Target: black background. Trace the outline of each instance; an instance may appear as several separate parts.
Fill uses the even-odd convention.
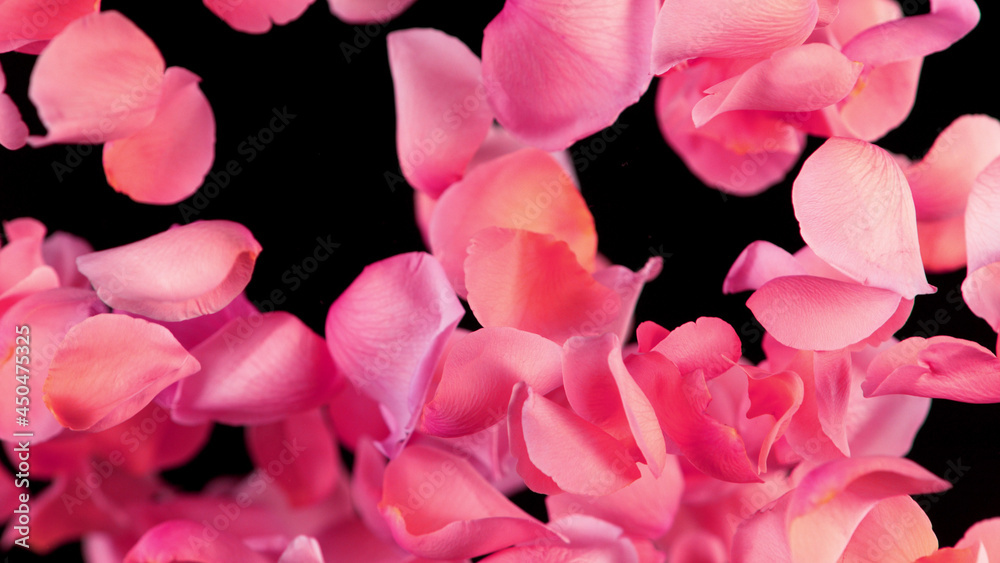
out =
[[[395,150],[393,90],[386,57],[385,34],[396,29],[433,26],[460,38],[479,54],[483,29],[502,7],[502,0],[422,0],[388,25],[354,26],[339,22],[319,0],[299,20],[260,36],[234,32],[196,0],[170,2],[106,1],[102,8],[121,10],[155,41],[170,66],[183,66],[198,74],[217,118],[216,173],[235,159],[243,169],[197,215],[183,214],[183,205],[161,207],[138,204],[112,190],[106,182],[96,146],[72,171],[57,178],[52,163],[66,163],[69,152],[82,148],[63,146],[0,152],[0,219],[35,216],[50,228],[84,236],[99,250],[160,233],[172,224],[199,219],[228,219],[246,224],[263,246],[247,295],[262,302],[277,288],[287,299],[278,307],[296,314],[321,335],[328,307],[365,265],[388,256],[424,248],[413,219],[412,190],[403,183],[390,188],[384,174],[399,171]],[[751,241],[764,238],[792,251],[802,245],[790,203],[790,179],[751,199],[725,196],[698,183],[663,141],[654,114],[655,81],[649,92],[619,118],[625,131],[579,173],[582,191],[596,220],[601,252],[614,262],[638,269],[652,253],[665,256],[664,274],[645,288],[636,319],[653,321],[670,328],[701,316],[718,316],[730,322],[742,336],[746,355],[755,361],[761,358],[753,317],[745,306],[746,295],[722,296],[721,283],[734,258]],[[952,545],[972,522],[1000,514],[1000,407],[936,401],[909,457],[941,476],[952,462],[971,467],[950,492],[934,497],[928,512],[943,546]],[[1000,13],[992,3],[983,2],[980,26],[950,50],[926,58],[915,108],[907,122],[878,143],[885,148],[914,158],[922,156],[942,129],[963,113],[985,113],[1000,117],[1000,101],[994,88]],[[912,317],[897,337],[942,333],[972,339],[994,350],[996,340],[986,323],[944,299],[964,279],[964,270],[950,275],[929,277],[939,293],[918,298]],[[194,491],[214,476],[249,472],[239,429],[218,427],[206,452],[184,468],[169,472],[168,479]],[[8,79],[7,92],[16,100],[34,134],[44,133],[25,94],[34,57],[10,53],[0,57]],[[273,111],[285,109],[296,116],[251,163],[237,150],[241,143],[269,124]],[[317,237],[330,238],[341,246],[294,290],[281,276],[313,252]],[[71,545],[46,559],[72,561],[78,549]],[[907,0],[905,9],[926,12],[926,0]],[[948,317],[944,327],[934,323],[939,309]],[[537,500],[521,494],[517,499],[537,508]],[[343,43],[361,48],[345,57]],[[13,560],[35,560],[18,551]],[[809,153],[822,142],[811,138]],[[585,138],[573,150],[591,143]]]

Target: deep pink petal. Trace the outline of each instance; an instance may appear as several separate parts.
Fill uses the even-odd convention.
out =
[[[567,341],[563,348],[563,367],[564,387],[567,399],[573,411],[584,419],[612,435],[623,443],[637,448],[654,477],[659,477],[666,459],[666,447],[663,434],[654,407],[627,370],[622,357],[621,342],[615,334],[606,334],[599,337],[576,337]]]
[[[45,403],[61,424],[75,430],[103,430],[128,419],[148,404],[162,389],[197,372],[200,367],[199,361],[185,350],[164,327],[143,320],[116,314],[101,314],[82,321],[69,330],[52,361],[44,387]]]
[[[352,384],[346,384],[332,399],[329,406],[329,413],[338,438],[345,447],[353,452],[358,446],[362,437],[366,437],[377,442],[385,439],[389,435],[389,430],[381,413],[378,402],[363,393]]]
[[[925,56],[944,50],[963,37],[979,23],[980,12],[974,0],[933,0],[930,13],[893,20],[871,28],[857,35],[844,46],[843,51],[846,56],[867,65],[877,66]]]
[[[493,229],[482,230],[473,238],[465,265],[469,304],[482,326],[507,326],[541,335],[560,344],[571,337],[601,334],[616,326],[621,309],[621,299],[616,292],[598,283],[578,262],[565,242],[555,240],[552,236],[523,230]]]
[[[148,530],[126,556],[125,563],[147,563],[153,561],[198,561],[204,563],[230,563],[237,560],[246,563],[268,563],[272,560],[252,550],[236,536],[229,532],[216,530],[219,535],[211,542],[203,541],[192,541],[192,537],[200,539],[206,527],[204,524],[188,520],[172,520],[157,525]]]
[[[783,48],[801,44],[810,34],[818,21],[819,9],[815,0],[767,0],[748,6],[736,0],[667,0],[658,13],[653,38],[652,71],[659,75],[684,60],[700,57],[745,58],[764,58]]]
[[[727,294],[759,289],[763,284],[775,278],[784,276],[803,275],[807,273],[802,264],[791,254],[770,242],[758,240],[752,243],[745,248],[730,268],[723,284],[723,292]]]
[[[191,351],[201,365],[201,373],[180,383],[173,404],[174,420],[188,424],[212,420],[232,425],[263,424],[275,422],[293,414],[316,408],[330,400],[336,391],[339,382],[325,342],[294,315],[281,311],[262,314],[258,317],[234,319]]]
[[[425,253],[414,252],[395,256],[368,266],[331,306],[326,320],[326,340],[338,369],[362,392],[380,403],[390,434],[380,445],[389,457],[394,457],[403,446],[419,420],[436,365],[446,343],[465,312],[451,288],[441,264]]]
[[[794,372],[787,371],[768,375],[760,374],[748,378],[748,397],[752,404],[746,415],[748,419],[769,414],[775,421],[762,442],[758,459],[758,471],[764,474],[767,470],[767,459],[774,442],[782,437],[803,400],[804,389],[802,379]]]
[[[385,468],[387,462],[385,458],[376,448],[372,439],[364,435],[358,442],[355,452],[354,465],[350,482],[352,503],[359,517],[365,524],[372,534],[386,542],[392,542],[392,536],[388,524],[382,516],[378,506],[382,499]]]
[[[535,334],[505,327],[488,327],[473,332],[455,344],[446,358],[441,381],[432,400],[425,407],[421,424],[424,431],[435,436],[450,437],[470,434],[487,428],[505,419],[512,389],[517,382],[524,381],[539,393],[546,394],[562,385],[562,350],[553,342]]]
[[[111,307],[164,321],[179,321],[216,312],[222,309],[241,293],[248,283],[261,247],[246,227],[230,221],[215,220],[197,222],[173,228],[137,242],[79,257],[77,261],[78,268],[93,284],[100,298]]]
[[[893,317],[900,304],[900,296],[892,291],[813,276],[787,276],[774,279],[766,283],[749,298],[747,304],[759,322],[781,343],[794,348],[806,350],[837,350],[866,339]]]
[[[344,470],[341,465],[336,440],[323,413],[319,409],[292,414],[283,420],[272,423],[247,427],[246,432],[247,450],[255,466],[266,471],[275,460],[284,466],[283,470],[274,477],[276,485],[281,488],[291,506],[307,506],[328,497],[340,482]]]
[[[395,93],[397,126],[396,137],[398,158],[404,176],[413,187],[436,198],[453,183],[461,179],[466,167],[486,137],[493,119],[481,81],[481,66],[478,57],[458,39],[435,29],[409,29],[390,33],[387,37],[390,69],[392,73]]]
[[[513,547],[499,552],[483,560],[488,563],[544,563],[558,561],[564,561],[596,563],[640,563],[635,545],[622,533],[622,529],[614,524],[585,515],[575,514],[550,523],[550,528],[569,538],[569,545],[553,542],[547,542]]]
[[[755,110],[797,112],[807,112],[821,109],[839,101],[852,91],[861,72],[862,65],[847,58],[831,46],[820,43],[812,43],[779,50],[769,59],[759,63],[737,76],[713,86],[705,91],[708,95],[694,107],[692,115],[695,125],[699,127],[721,113],[736,110]]]
[[[329,6],[332,13],[344,22],[352,24],[363,24],[377,22],[384,25],[399,15],[417,0],[329,0]]]
[[[28,141],[35,147],[55,143],[82,143],[97,144],[131,136],[153,121],[161,95],[165,65],[163,58],[153,42],[134,24],[117,11],[106,11],[92,14],[73,21],[49,44],[38,58],[31,76],[29,96],[37,108],[39,117],[48,130],[48,135],[42,138],[29,137]]]
[[[669,529],[679,506],[684,484],[679,464],[676,458],[671,456],[667,460],[659,477],[654,477],[645,465],[638,466],[642,477],[620,490],[600,497],[595,497],[566,493],[547,496],[546,501],[549,517],[553,521],[578,513],[596,517],[621,527],[629,534],[649,538],[659,538]]]
[[[835,138],[828,141],[808,158],[793,185],[793,203],[804,241],[819,257],[863,284],[891,290],[910,300],[917,294],[934,292],[926,281],[919,252],[914,205],[905,176],[890,154],[876,146],[857,140]]]
[[[670,334],[669,330],[659,325],[652,321],[644,321],[636,328],[636,334],[638,349],[638,353],[644,354],[652,350],[658,344]]]
[[[682,375],[674,364],[656,351],[647,354],[630,356],[626,361],[626,365],[654,407],[664,433],[673,441],[688,461],[704,473],[721,480],[733,482],[760,482],[756,472],[750,461],[742,438],[736,430],[709,416],[705,411],[711,399],[702,370]]]
[[[725,372],[738,362],[741,356],[741,342],[732,326],[720,319],[712,317],[701,317],[695,321],[686,323],[676,328],[652,349],[660,353],[672,362],[683,375],[700,369],[706,379],[711,379]]]
[[[299,18],[315,0],[203,0],[206,7],[227,23],[235,30],[247,33],[259,34],[269,32],[273,24],[284,25]]]
[[[415,445],[405,449],[386,466],[383,497],[380,506],[397,542],[405,549],[418,556],[432,558],[466,558],[485,554],[510,545],[538,539],[558,540],[558,536],[517,507],[482,478],[464,459],[440,450]]]
[[[104,148],[103,157],[104,168],[109,184],[116,190],[141,203],[168,205],[176,203],[192,195],[202,183],[214,160],[215,122],[212,109],[198,85],[200,78],[188,70],[178,67],[171,67],[165,72],[162,96],[153,121],[134,135],[107,143]]]
[[[100,3],[93,0],[65,0],[58,3],[40,3],[34,0],[8,0],[0,4],[0,39],[0,52],[8,52],[16,49],[22,52],[24,47],[33,44],[44,44],[57,35],[69,24],[77,19],[100,10]]]
[[[582,266],[589,271],[594,269],[597,241],[592,215],[572,179],[551,155],[536,149],[526,149],[497,158],[474,169],[459,182],[449,188],[435,206],[429,228],[430,245],[460,295],[465,295],[463,266],[471,238],[482,229],[493,227],[520,229],[549,234],[567,243]]]
[[[863,385],[866,396],[877,396],[891,394],[903,394],[921,397],[940,398],[970,403],[1000,403],[1000,362],[994,354],[976,343],[946,336],[937,336],[927,339],[916,337],[907,339],[883,352],[872,361],[868,368],[868,376]]]
[[[531,145],[550,151],[565,149],[575,141],[613,124],[622,110],[636,102],[649,86],[651,40],[657,0],[596,0],[583,4],[567,0],[519,0],[506,3],[503,9],[484,31],[483,50],[483,77],[490,102],[500,123],[513,134]]]

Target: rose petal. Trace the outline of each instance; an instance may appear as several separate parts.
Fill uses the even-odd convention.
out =
[[[272,22],[277,25],[284,25],[299,18],[315,0],[203,0],[205,6],[234,29],[245,33],[260,34],[268,32],[272,26]]]

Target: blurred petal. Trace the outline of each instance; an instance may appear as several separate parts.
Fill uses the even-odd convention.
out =
[[[416,0],[329,0],[330,11],[345,23],[358,24],[377,22],[384,25],[410,7]]]
[[[111,307],[164,321],[179,321],[216,312],[222,309],[241,293],[249,281],[261,247],[247,228],[231,221],[215,220],[197,222],[173,228],[148,238],[122,246],[81,256],[77,261],[78,268],[93,284],[100,298]]]
[[[172,520],[157,525],[149,529],[125,557],[124,563],[147,563],[153,561],[197,561],[203,563],[231,563],[235,561],[246,563],[269,563],[271,560],[255,552],[236,536],[228,532],[215,530],[217,535],[213,541],[209,542],[202,539],[206,525],[187,520]]]
[[[35,0],[8,0],[0,4],[0,38],[0,52],[8,52],[35,43],[42,43],[57,36],[67,25],[77,19],[100,10],[100,3],[93,0],[62,0],[58,4],[40,3]]]
[[[284,25],[299,18],[315,0],[203,0],[206,7],[227,23],[235,30],[247,33],[259,34],[268,32],[272,26],[272,22],[277,25]]]

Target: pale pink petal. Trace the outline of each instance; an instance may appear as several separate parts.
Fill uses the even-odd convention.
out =
[[[447,188],[461,178],[466,167],[487,135],[493,119],[481,81],[481,66],[478,57],[458,39],[435,29],[409,29],[390,33],[387,37],[390,69],[392,73],[395,93],[397,129],[396,133],[397,153],[403,175],[414,188],[436,198]]]
[[[346,23],[355,24],[363,24],[377,22],[384,25],[399,15],[412,5],[417,0],[329,0],[329,6],[332,13]]]
[[[417,556],[432,558],[468,558],[488,553],[507,546],[537,539],[560,540],[558,535],[517,507],[482,478],[463,458],[439,450],[415,445],[405,449],[386,466],[383,498],[380,507],[398,544]]]
[[[747,304],[763,327],[784,345],[803,350],[837,350],[861,341],[869,337],[894,316],[900,304],[900,296],[892,291],[813,276],[787,276],[768,281],[748,299]]]
[[[277,563],[325,563],[320,545],[316,539],[305,536],[297,536],[282,553]]]
[[[61,231],[57,231],[44,240],[42,247],[43,260],[58,273],[61,287],[75,287],[85,289],[90,288],[90,283],[77,269],[76,260],[79,256],[93,252],[93,248],[88,242],[81,238]]]
[[[592,215],[572,179],[551,155],[535,149],[525,149],[496,159],[476,168],[443,194],[434,209],[429,228],[430,245],[460,295],[465,295],[463,266],[471,238],[482,229],[492,227],[520,229],[549,234],[567,243],[582,266],[589,271],[594,269],[597,239]]]
[[[176,322],[159,321],[138,315],[130,314],[165,326],[185,348],[190,350],[207,339],[235,319],[242,319],[240,331],[245,334],[260,324],[262,314],[252,302],[246,297],[245,293],[241,293],[222,309],[214,313]]]
[[[994,262],[970,273],[962,284],[962,294],[971,311],[988,322],[995,332],[1000,332],[1000,262]]]
[[[741,358],[741,342],[732,326],[720,319],[712,317],[701,317],[695,321],[686,323],[676,328],[653,348],[653,351],[660,353],[672,362],[683,375],[700,369],[706,379],[711,379],[730,369]]]
[[[684,483],[677,458],[671,456],[667,460],[659,477],[654,477],[645,465],[639,465],[640,478],[618,491],[599,497],[576,495],[569,493],[550,495],[545,499],[550,520],[556,520],[576,514],[582,514],[596,517],[621,527],[628,534],[648,538],[659,538],[669,529],[679,506]]]
[[[914,500],[908,496],[897,496],[888,498],[877,503],[859,524],[843,554],[843,561],[868,560],[877,557],[878,561],[889,563],[912,563],[919,558],[929,555],[938,548],[938,540],[931,527],[931,523],[926,514]],[[891,543],[884,538],[892,538]]]
[[[791,494],[786,494],[776,501],[766,506],[739,524],[732,540],[732,563],[793,563],[789,542],[788,528],[784,519],[791,500]]]
[[[198,85],[200,78],[188,70],[178,67],[170,67],[165,73],[162,96],[153,121],[134,135],[107,143],[103,152],[104,169],[109,184],[117,191],[140,203],[170,205],[186,199],[196,191],[208,173],[214,159],[215,133],[215,120],[211,107]]]
[[[970,527],[960,541],[956,544],[955,548],[973,548],[978,543],[982,544],[991,561],[995,558],[1000,558],[1000,518],[992,518],[977,522]]]
[[[403,446],[419,420],[436,365],[447,341],[464,314],[464,310],[451,287],[440,264],[429,254],[415,252],[395,256],[368,266],[331,306],[326,321],[326,337],[329,349],[339,370],[359,390],[380,403],[390,434],[381,444],[384,453],[393,458]]]
[[[654,477],[659,477],[662,469],[667,460],[664,437],[654,407],[627,370],[622,357],[621,342],[615,334],[608,333],[598,337],[574,337],[564,344],[562,369],[566,397],[573,411],[587,421],[597,426],[628,446],[637,448]]]
[[[705,413],[711,399],[702,370],[698,370],[683,375],[674,364],[656,351],[647,354],[633,355],[626,359],[626,365],[656,410],[657,417],[663,430],[690,463],[706,474],[721,480],[733,482],[760,482],[756,472],[750,461],[742,438],[734,428],[723,424]]]
[[[539,393],[546,394],[562,385],[562,350],[553,342],[535,334],[505,327],[488,327],[473,332],[455,344],[447,356],[441,381],[432,400],[425,406],[421,423],[422,430],[435,436],[450,437],[465,435],[483,430],[505,419],[512,389],[517,382],[524,381]]]
[[[4,313],[19,301],[33,294],[52,289],[59,288],[59,279],[57,273],[50,266],[39,266],[30,271],[27,275],[8,288],[0,294],[0,314]]]
[[[816,0],[819,8],[819,14],[817,23],[817,27],[823,27],[835,21],[839,13],[839,0]]]
[[[178,226],[143,240],[115,248],[81,256],[77,260],[78,269],[92,282],[100,298],[111,307],[163,321],[179,321],[216,312],[222,309],[241,293],[248,283],[261,247],[246,227],[230,221],[212,220]]]
[[[162,389],[197,372],[200,368],[199,362],[181,346],[166,328],[143,320],[116,314],[100,314],[82,321],[69,330],[50,366],[44,387],[45,403],[61,424],[75,430],[103,430],[128,419],[148,404]]]
[[[517,139],[509,132],[499,125],[493,124],[484,140],[466,168],[466,173],[479,166],[502,156],[512,153],[530,146]],[[579,184],[575,165],[571,154],[569,150],[549,152],[559,163],[577,186]],[[583,170],[587,166],[581,166]]]
[[[694,107],[692,114],[695,125],[700,127],[720,113],[737,110],[755,110],[797,112],[805,112],[817,110],[838,102],[852,91],[861,72],[862,65],[847,58],[834,48],[822,43],[812,43],[783,49],[772,55],[770,59],[757,64],[741,74],[713,86],[706,91],[707,96]]]
[[[262,314],[252,324],[244,319],[235,319],[190,351],[202,366],[199,374],[180,383],[172,405],[174,420],[189,424],[212,420],[232,425],[261,424],[275,422],[293,414],[316,408],[330,400],[337,389],[339,381],[324,340],[293,315],[281,311]]]
[[[658,4],[656,0],[594,0],[583,4],[569,0],[519,0],[505,3],[504,8],[484,30],[483,51],[483,79],[490,102],[501,125],[528,144],[550,151],[565,149],[575,141],[613,124],[624,109],[636,102],[649,86],[652,76],[650,69],[651,38]]]
[[[851,94],[839,104],[839,115],[833,119],[840,121],[834,127],[833,132],[824,135],[852,136],[867,141],[875,141],[904,122],[914,105],[922,64],[922,58],[914,58],[872,68],[863,73]]]
[[[48,135],[42,138],[29,137],[28,142],[37,147],[55,143],[81,143],[98,144],[132,135],[153,121],[161,95],[165,65],[163,58],[153,42],[134,24],[117,11],[106,11],[92,14],[73,21],[45,48],[34,66],[29,87],[29,97],[38,109],[39,118],[48,130]]]
[[[730,268],[723,284],[723,293],[736,293],[760,288],[763,284],[775,278],[784,276],[803,275],[807,273],[802,264],[791,254],[770,242],[758,240],[752,243],[745,248]]]
[[[0,248],[0,294],[6,293],[44,264],[42,248],[46,230],[43,224],[33,219],[24,218],[3,222],[4,231],[8,242]]]
[[[625,445],[603,430],[534,391],[522,383],[515,387],[510,405],[511,411],[518,410],[520,416],[511,413],[512,426],[519,425],[523,433],[526,462],[551,479],[558,488],[567,492],[595,496],[609,494],[622,488],[640,477],[638,468]],[[512,437],[511,453],[519,458],[518,469],[528,486],[534,489],[533,474],[522,472],[521,452],[513,445],[516,438]],[[558,492],[550,489],[544,491],[550,494]]]
[[[33,432],[32,444],[37,445],[63,431],[63,427],[44,405],[43,394],[53,361],[63,340],[73,326],[94,314],[103,313],[105,309],[93,292],[74,288],[63,288],[37,292],[20,299],[0,317],[0,329],[11,336],[0,348],[0,369],[9,376],[0,380],[0,392],[6,393],[11,399],[0,407],[0,430],[4,440],[10,440],[13,432]],[[18,413],[15,397],[27,396],[27,413],[28,426],[16,426],[16,419],[23,414]],[[16,338],[19,333],[25,333],[23,338]],[[19,389],[28,393],[17,393]]]
[[[838,46],[842,46],[860,33],[878,25],[904,17],[901,5],[894,0],[846,0],[838,3],[838,15],[831,23],[828,29],[832,41]]]
[[[0,4],[0,41],[0,52],[7,52],[15,49],[25,53],[24,47],[34,44],[47,44],[47,40],[54,38],[72,21],[100,10],[100,3],[93,0],[63,0],[56,3],[37,2],[36,0],[8,0]]]
[[[925,56],[944,50],[963,37],[979,23],[980,12],[974,0],[932,0],[930,13],[893,20],[871,28],[859,34],[844,45],[843,53],[850,58],[868,65],[877,66]]]
[[[465,266],[469,305],[482,326],[508,326],[535,333],[561,344],[571,337],[602,334],[616,326],[621,309],[621,299],[616,292],[598,283],[578,262],[565,242],[555,240],[552,236],[529,231],[492,228],[480,231],[472,240]]]
[[[806,160],[792,190],[793,203],[803,239],[819,257],[863,284],[891,290],[911,300],[917,294],[934,292],[934,288],[927,284],[919,252],[914,206],[905,176],[891,155],[878,147],[858,140],[835,138],[829,140]]]
[[[1000,261],[1000,157],[989,163],[976,178],[968,197],[968,204],[965,211],[965,218],[968,261],[968,269],[970,273]]]
[[[945,547],[940,549],[929,555],[915,560],[914,563],[988,563],[987,556],[981,548],[978,553],[972,548],[961,549]]]
[[[940,398],[970,403],[1000,403],[1000,360],[987,349],[975,343],[946,336],[937,336],[927,339],[916,337],[907,339],[883,352],[872,361],[868,368],[868,376],[863,385],[866,396],[877,396],[889,394],[903,394],[921,397]]]
[[[805,145],[805,133],[792,126],[777,114],[753,111],[734,112],[721,115],[700,128],[695,128],[691,113],[693,107],[703,96],[703,90],[725,78],[729,74],[716,72],[714,60],[694,62],[688,69],[669,71],[659,82],[656,98],[656,111],[660,130],[669,144],[696,177],[711,187],[740,196],[754,195],[781,181],[797,161]]]
[[[515,547],[501,551],[483,560],[488,563],[540,563],[557,562],[600,563],[639,563],[638,555],[635,545],[624,535],[621,527],[594,517],[580,514],[574,514],[550,523],[549,528],[562,534],[569,539],[568,545],[551,541]]]
[[[658,13],[653,38],[652,71],[659,75],[684,60],[700,57],[745,58],[764,58],[783,48],[801,44],[810,34],[818,21],[819,9],[815,0],[768,0],[747,5],[737,0],[667,0]]]
[[[291,506],[303,506],[315,503],[329,496],[337,485],[344,470],[341,465],[339,451],[334,437],[323,413],[317,409],[293,414],[282,420],[273,423],[247,427],[246,432],[247,450],[256,467],[266,470],[275,459],[285,466],[281,473],[274,477],[276,485],[281,488]]]
[[[606,330],[615,334],[622,340],[627,340],[632,330],[635,307],[642,290],[645,284],[656,279],[662,271],[663,259],[657,256],[648,259],[643,268],[635,272],[623,266],[613,265],[602,268],[594,272],[593,276],[595,280],[606,287],[615,291],[621,300],[621,304],[616,323],[610,326]]]
[[[917,225],[921,256],[926,273],[947,273],[961,268],[966,265],[967,253],[965,234],[965,219],[963,213],[954,216],[937,220],[918,220]]]
[[[237,31],[255,34],[260,34],[268,32],[273,24],[284,25],[299,18],[315,0],[203,0],[206,7]]]
[[[147,563],[153,561],[197,561],[203,563],[231,563],[235,561],[246,563],[270,563],[270,559],[252,550],[236,536],[230,532],[215,530],[218,534],[212,542],[203,541],[195,542],[190,538],[200,538],[206,527],[204,524],[188,520],[172,520],[157,525],[148,530],[125,557],[124,563]]]

